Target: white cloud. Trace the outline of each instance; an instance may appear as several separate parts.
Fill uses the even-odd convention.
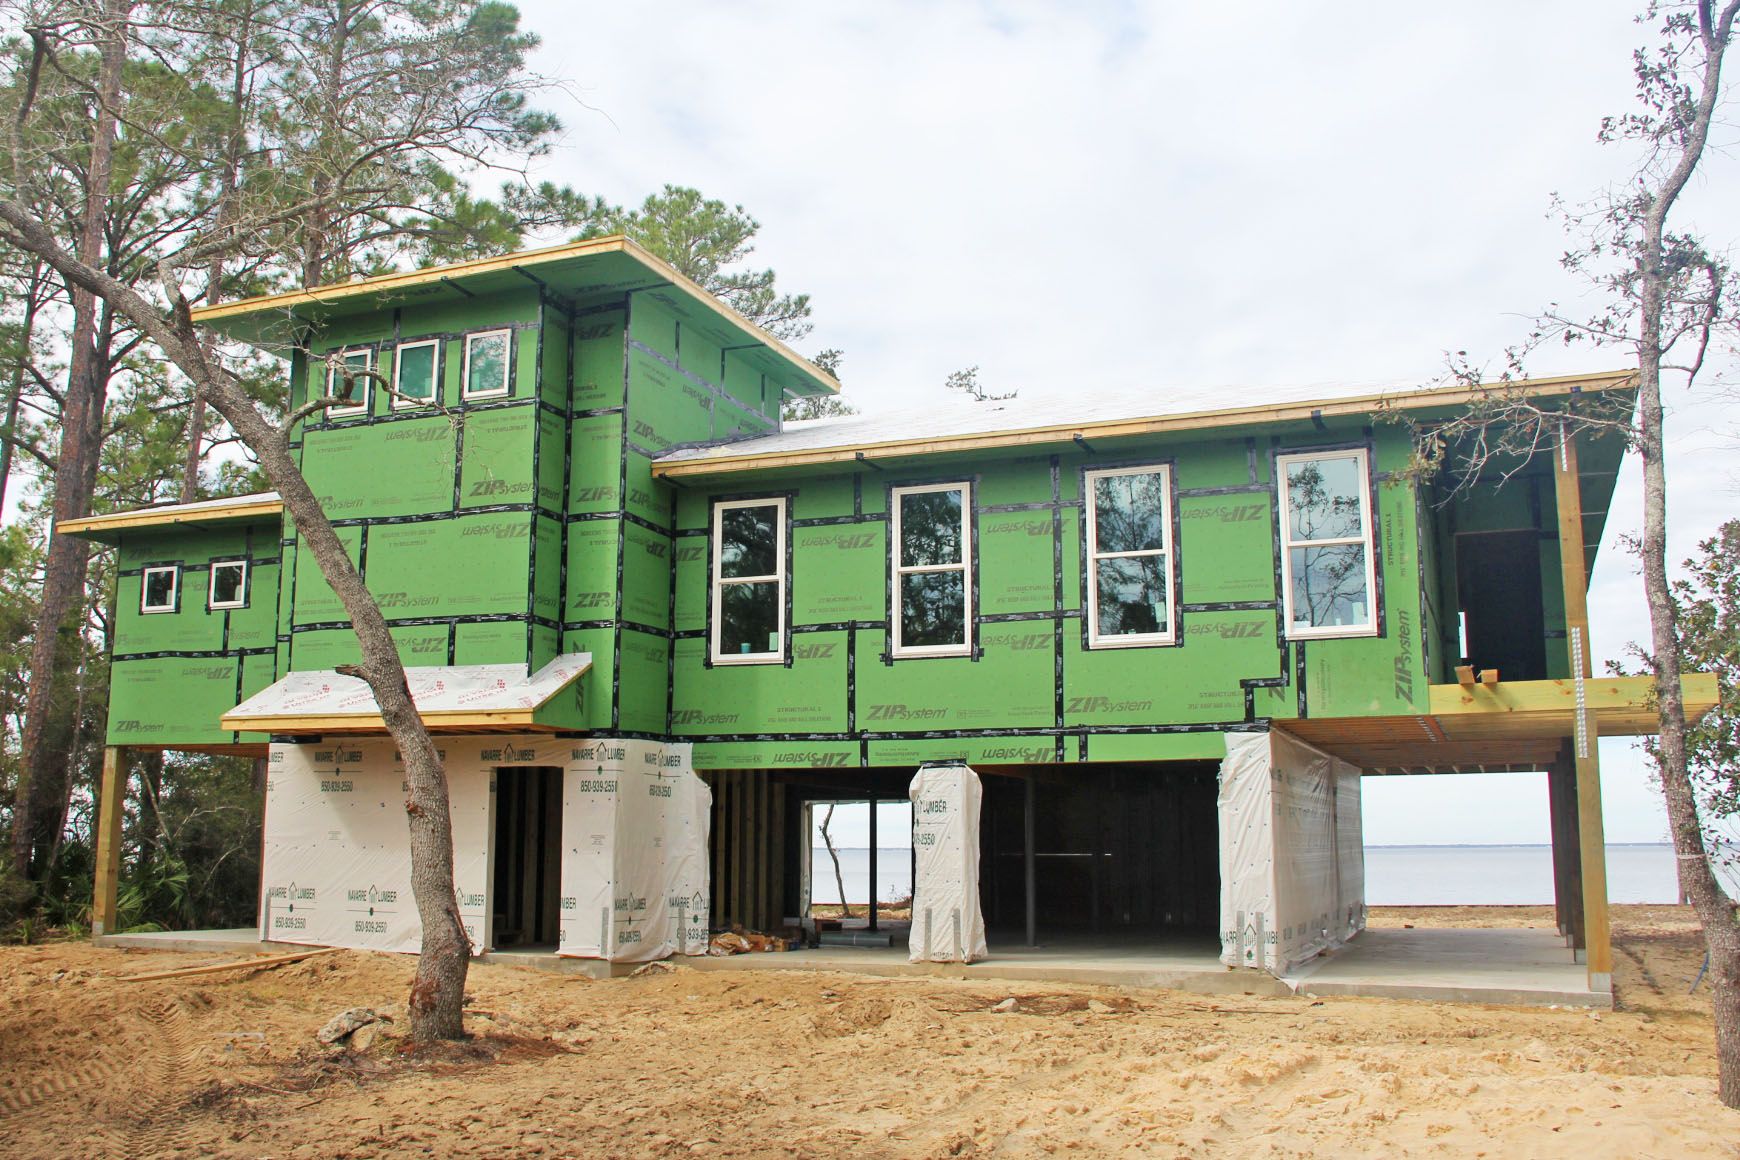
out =
[[[1627,156],[1594,140],[1599,117],[1630,106],[1630,49],[1646,39],[1629,0],[1470,0],[1453,6],[957,3],[657,3],[590,7],[526,0],[526,24],[546,38],[539,65],[575,85],[609,118],[567,107],[568,143],[540,175],[630,202],[671,181],[743,204],[765,223],[757,257],[816,300],[817,329],[805,349],[844,348],[847,391],[867,411],[924,405],[951,369],[975,363],[992,389],[1064,396],[1175,385],[1422,382],[1439,374],[1445,349],[1493,359],[1525,334],[1531,311],[1580,294],[1557,264],[1567,240],[1547,211],[1552,190],[1580,200],[1625,177]],[[1734,402],[1677,402],[1670,429],[1674,560],[1735,510]],[[1616,542],[1641,524],[1636,460],[1628,462],[1590,593],[1597,649],[1606,657],[1648,634],[1634,564]],[[1649,840],[1663,833],[1659,804],[1624,742],[1606,743],[1610,833],[1618,840]],[[1504,840],[1506,805],[1545,821],[1534,794],[1475,780],[1457,841]],[[1731,149],[1712,159],[1692,197],[1692,219],[1721,240],[1737,236]],[[1532,363],[1541,374],[1624,365],[1622,352],[1549,349]]]

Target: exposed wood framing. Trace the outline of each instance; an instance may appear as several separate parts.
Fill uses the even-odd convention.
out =
[[[127,783],[126,748],[108,745],[103,751],[102,772],[96,823],[96,858],[91,932],[93,937],[114,933],[117,922],[117,910],[125,788]]]
[[[1611,991],[1612,958],[1599,767],[1597,712],[1588,704],[1587,692],[1592,671],[1592,651],[1589,639],[1586,560],[1575,435],[1563,429],[1554,459],[1561,571],[1571,678],[1574,686],[1572,744],[1575,772],[1586,961],[1591,991]]]

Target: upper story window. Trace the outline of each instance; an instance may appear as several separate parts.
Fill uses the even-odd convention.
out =
[[[1170,470],[1166,465],[1086,472],[1084,479],[1087,493],[1088,630],[1090,648],[1171,644],[1176,642],[1171,587],[1172,534]]]
[[[341,368],[328,362],[325,391],[328,397],[344,398],[348,384],[350,403],[331,406],[324,412],[328,418],[365,414],[369,411],[370,381],[367,377],[358,377],[347,384]],[[344,350],[338,361],[344,369],[352,371],[369,371],[372,367],[372,349]]]
[[[247,602],[246,590],[248,565],[245,560],[213,561],[210,567],[210,582],[208,596],[208,608],[214,610],[244,608]]]
[[[146,566],[142,574],[140,611],[145,614],[175,612],[178,606],[179,583],[180,569],[178,565]]]
[[[1277,474],[1285,483],[1281,499],[1282,574],[1287,636],[1296,639],[1376,634],[1374,611],[1375,567],[1370,518],[1368,460],[1363,448],[1340,451],[1277,456]]]
[[[783,662],[786,600],[786,500],[782,497],[718,502],[713,511],[713,530],[711,656],[714,664]]]
[[[477,333],[466,336],[464,349],[463,384],[463,398],[470,399],[506,396],[509,390],[509,374],[512,331],[504,329]]]
[[[404,408],[430,403],[436,398],[439,379],[439,340],[430,339],[400,344],[396,349],[394,356],[394,408]]]
[[[898,488],[891,490],[892,577],[892,654],[897,657],[952,656],[971,654],[972,595],[969,564],[971,559],[971,485],[963,482]]]

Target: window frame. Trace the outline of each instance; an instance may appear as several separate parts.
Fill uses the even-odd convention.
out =
[[[217,611],[243,609],[248,606],[250,569],[248,560],[244,558],[213,560],[209,563],[207,611]],[[219,568],[240,567],[241,573],[237,599],[231,601],[219,602],[215,596],[216,578]]]
[[[714,665],[785,664],[790,634],[788,600],[790,572],[788,498],[784,495],[716,499],[712,505],[709,562],[709,661]],[[776,605],[778,632],[778,648],[756,653],[723,653],[721,646],[723,619],[723,589],[728,586],[771,583],[776,583]],[[729,577],[722,576],[723,518],[726,511],[766,507],[776,508],[775,573],[769,575]]]
[[[1376,531],[1372,518],[1370,455],[1365,446],[1282,452],[1274,458],[1274,484],[1277,494],[1276,506],[1283,619],[1286,640],[1297,640],[1370,637],[1379,635],[1379,595],[1377,587],[1377,556]],[[1294,614],[1291,554],[1294,548],[1327,547],[1345,544],[1363,545],[1365,558],[1366,621],[1361,625],[1332,625],[1297,627]],[[1352,458],[1358,464],[1361,535],[1295,541],[1291,534],[1291,500],[1286,471],[1290,463]]]
[[[1170,646],[1178,644],[1177,579],[1174,527],[1176,500],[1171,463],[1153,463],[1084,470],[1082,492],[1084,512],[1084,590],[1087,600],[1087,648],[1102,649]],[[1166,632],[1102,636],[1099,629],[1097,563],[1107,559],[1132,559],[1155,555],[1163,556],[1166,582]],[[1132,475],[1159,475],[1163,489],[1161,519],[1163,544],[1161,548],[1127,552],[1100,552],[1098,548],[1097,505],[1093,494],[1097,479]]]
[[[973,505],[973,480],[962,480],[890,487],[888,497],[890,615],[888,632],[891,659],[974,656],[975,632]],[[906,645],[901,640],[903,591],[901,581],[908,574],[953,572],[961,572],[963,592],[963,641],[959,644],[937,645]],[[902,565],[901,500],[905,495],[958,491],[961,495],[961,558],[958,564],[928,565]]]
[[[511,394],[513,361],[513,328],[494,328],[467,334],[464,338],[461,374],[461,398],[466,401],[507,397]],[[471,389],[470,374],[473,344],[482,340],[496,337],[503,337],[506,347],[501,386],[475,391]]]
[[[395,346],[393,356],[393,395],[390,402],[393,410],[403,410],[435,406],[440,401],[441,389],[442,342],[438,337],[399,343]],[[433,349],[431,393],[428,399],[419,401],[407,401],[401,398],[402,386],[401,372],[403,351],[427,346]]]
[[[323,417],[327,419],[350,417],[369,414],[371,410],[372,394],[372,380],[364,377],[358,385],[362,389],[357,401],[347,406],[333,406],[326,408]],[[376,368],[376,350],[371,346],[341,348],[337,353],[340,361],[347,362],[354,355],[362,355],[364,359],[362,370],[373,372]],[[334,397],[334,379],[338,370],[328,364],[325,369],[324,392],[326,397]],[[328,352],[324,358],[330,358],[333,352]]]
[[[181,580],[182,568],[180,564],[167,564],[163,565],[145,565],[141,571],[141,589],[139,610],[141,615],[152,615],[178,612],[182,585]],[[154,606],[148,604],[149,588],[149,579],[152,573],[168,572],[171,576],[171,589],[169,601],[166,605]]]

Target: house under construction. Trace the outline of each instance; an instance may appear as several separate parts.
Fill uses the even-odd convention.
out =
[[[450,782],[461,911],[478,950],[530,945],[581,958],[641,959],[694,949],[723,924],[769,929],[804,910],[811,803],[902,799],[921,764],[965,761],[984,782],[979,853],[992,950],[1054,931],[1106,939],[1196,934],[1219,940],[1222,963],[1279,973],[1353,936],[1364,924],[1361,778],[1459,771],[1539,771],[1549,787],[1559,922],[1600,992],[1610,973],[1596,737],[1652,731],[1646,680],[1592,675],[1585,587],[1624,450],[1618,440],[1567,439],[1460,489],[1411,472],[1410,432],[1377,412],[1430,424],[1469,405],[1465,388],[1281,402],[1151,392],[1134,405],[1084,402],[1066,414],[1023,401],[943,406],[923,415],[781,423],[782,402],[837,391],[834,380],[627,240],[608,239],[204,308],[194,318],[211,332],[284,357],[289,406],[335,391],[347,367],[381,375],[295,432],[300,465],[390,623]],[[348,621],[276,497],[266,494],[91,517],[57,529],[115,545],[119,572],[96,918],[112,925],[127,753],[155,748],[248,754],[268,761],[261,937],[348,947],[415,949],[399,760],[363,683],[334,670],[360,658]],[[1526,393],[1549,410],[1631,390],[1624,373],[1529,382]],[[1715,702],[1714,679],[1694,674],[1684,690],[1694,713]]]

